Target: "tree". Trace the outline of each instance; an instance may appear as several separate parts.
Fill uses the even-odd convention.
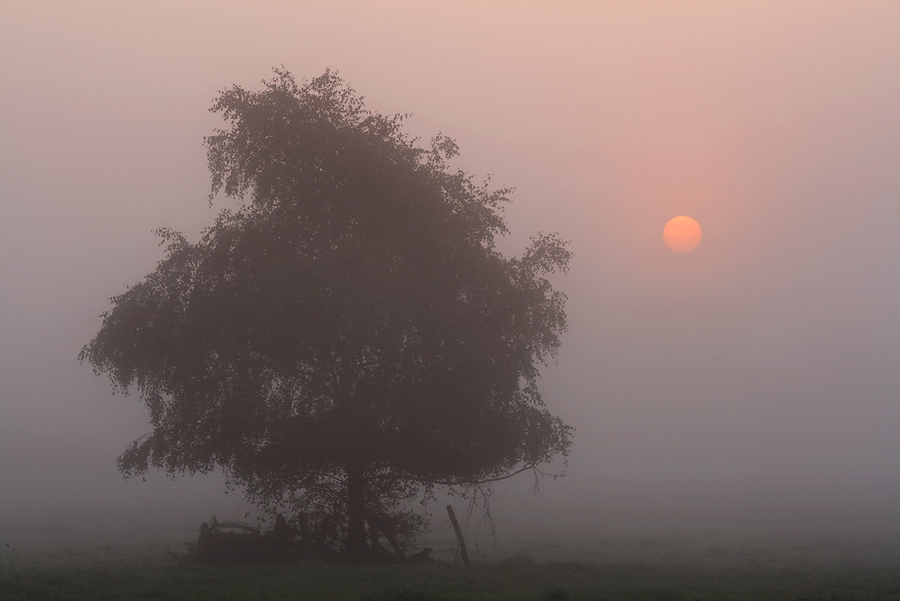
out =
[[[570,253],[558,235],[538,235],[520,258],[506,258],[495,249],[494,237],[507,231],[500,212],[511,190],[475,184],[468,174],[450,169],[446,161],[458,153],[456,143],[440,134],[424,149],[402,132],[402,118],[369,112],[361,99],[332,71],[299,86],[289,72],[279,69],[260,92],[235,86],[221,93],[212,107],[229,125],[205,140],[212,179],[211,202],[220,191],[242,201],[236,211],[223,210],[195,245],[178,232],[159,230],[167,250],[156,270],[115,298],[97,335],[78,356],[111,379],[115,391],[137,390],[148,409],[153,431],[131,444],[117,462],[126,478],[156,467],[174,475],[224,468],[231,484],[265,507],[288,506],[334,524],[347,552],[361,558],[367,550],[365,523],[415,530],[404,503],[439,486],[472,487],[530,469],[570,452],[571,428],[548,412],[538,389],[539,367],[555,354],[566,326],[563,295],[545,278],[551,271],[566,271]]]

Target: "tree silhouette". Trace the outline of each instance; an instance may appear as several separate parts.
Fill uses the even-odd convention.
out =
[[[495,249],[494,237],[507,231],[500,211],[511,190],[475,184],[467,173],[451,170],[446,161],[458,153],[454,141],[439,135],[424,149],[402,132],[402,118],[369,112],[361,99],[332,71],[299,86],[289,72],[278,69],[260,92],[235,86],[221,93],[212,107],[229,125],[206,139],[213,198],[220,192],[242,200],[239,210],[223,211],[195,245],[171,230],[159,230],[167,251],[155,271],[114,299],[99,332],[78,357],[109,377],[116,391],[138,390],[149,411],[153,431],[133,443],[118,460],[126,478],[157,467],[175,475],[224,468],[231,483],[261,505],[307,512],[332,525],[348,554],[360,558],[367,553],[365,523],[413,531],[418,525],[404,503],[439,486],[465,487],[500,479],[568,454],[572,429],[547,411],[537,386],[538,367],[555,354],[566,326],[563,294],[554,290],[545,275],[566,269],[570,254],[557,234],[537,236],[520,258],[506,258]]]

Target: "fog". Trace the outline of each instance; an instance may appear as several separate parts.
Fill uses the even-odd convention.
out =
[[[897,2],[303,2],[5,2],[0,5],[0,530],[98,525],[120,528],[192,527],[213,514],[242,513],[240,493],[225,494],[221,476],[168,479],[160,472],[123,482],[115,458],[150,425],[137,396],[113,396],[107,380],[76,360],[114,296],[152,270],[163,254],[153,229],[170,226],[195,239],[227,201],[206,202],[210,181],[202,139],[222,123],[207,111],[218,91],[234,84],[254,88],[282,64],[301,80],[334,68],[380,113],[410,113],[407,131],[425,140],[442,131],[461,145],[458,167],[517,189],[505,214],[512,233],[500,243],[504,252],[517,253],[537,231],[559,231],[575,253],[570,273],[553,281],[568,295],[569,329],[557,360],[543,370],[542,391],[552,412],[577,428],[565,478],[543,481],[536,496],[527,477],[497,487],[493,512],[500,533],[525,531],[897,531],[900,521],[900,21]],[[674,254],[662,243],[662,228],[671,217],[690,214],[704,229],[702,244],[692,253]]]

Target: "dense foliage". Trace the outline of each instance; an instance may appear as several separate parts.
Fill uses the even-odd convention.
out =
[[[468,174],[447,167],[458,147],[440,135],[425,149],[401,132],[402,117],[388,117],[366,110],[363,101],[332,71],[299,86],[287,71],[279,70],[260,92],[234,87],[221,93],[212,108],[230,125],[206,139],[212,182],[211,200],[220,192],[243,200],[240,210],[223,211],[197,244],[170,230],[159,231],[168,247],[156,270],[115,299],[97,335],[79,355],[110,378],[119,391],[138,390],[150,413],[153,432],[134,442],[118,460],[126,477],[154,467],[173,473],[207,472],[219,466],[255,501],[307,512],[332,529],[352,553],[365,553],[364,521],[389,523],[400,532],[417,527],[400,509],[403,503],[437,485],[464,487],[506,476],[568,454],[571,429],[547,411],[538,389],[539,366],[556,353],[565,327],[564,295],[552,288],[546,274],[565,270],[570,254],[558,235],[539,235],[519,258],[506,258],[495,249],[494,237],[507,232],[500,210],[510,191],[475,184]]]

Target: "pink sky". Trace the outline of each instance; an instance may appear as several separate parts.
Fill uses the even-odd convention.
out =
[[[540,524],[548,528],[879,529],[900,523],[900,54],[900,3],[871,1],[723,2],[52,2],[7,0],[0,5],[0,529],[26,524],[41,512],[65,519],[100,513],[153,516],[161,504],[192,523],[227,505],[218,480],[120,482],[114,458],[149,425],[137,398],[110,397],[109,386],[74,358],[98,328],[109,298],[148,273],[162,255],[151,230],[168,225],[195,237],[224,204],[207,205],[209,181],[202,141],[220,122],[206,111],[218,91],[235,83],[251,88],[282,63],[300,79],[334,68],[381,113],[411,113],[409,131],[426,139],[440,131],[458,140],[461,168],[517,190],[506,214],[513,233],[501,247],[514,253],[537,231],[560,231],[576,253],[571,273],[557,283],[569,296],[569,326],[558,363],[545,370],[544,395],[553,411],[578,427],[567,478],[545,484],[534,501],[515,482],[501,501],[500,525]],[[662,228],[671,217],[690,214],[704,229],[698,250],[680,256],[663,245]]]

